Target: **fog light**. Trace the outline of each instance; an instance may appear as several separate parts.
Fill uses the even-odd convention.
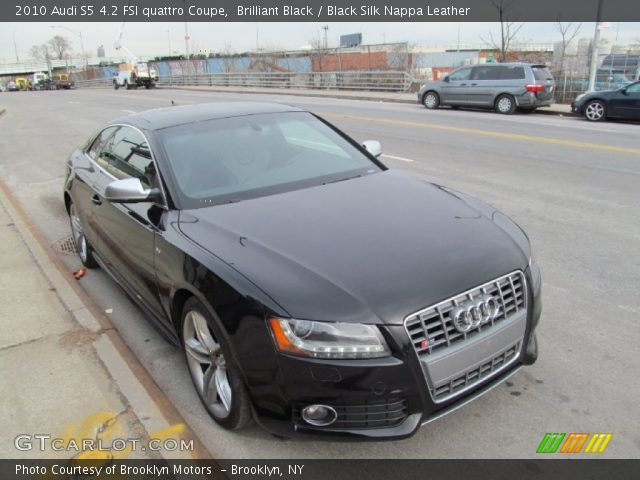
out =
[[[332,407],[324,405],[311,405],[302,409],[302,417],[305,422],[315,426],[326,426],[332,424],[337,418],[337,412]]]

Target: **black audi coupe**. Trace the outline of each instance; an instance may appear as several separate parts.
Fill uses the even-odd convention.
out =
[[[100,266],[120,284],[167,338],[182,347],[197,392],[209,414],[224,428],[237,429],[255,420],[270,432],[287,437],[297,434],[338,435],[376,439],[408,437],[423,425],[475,399],[538,358],[535,330],[541,311],[541,278],[526,235],[512,220],[488,205],[465,194],[387,169],[378,159],[382,146],[374,140],[359,144],[317,115],[292,107],[251,102],[177,106],[135,114],[107,123],[68,159],[63,197],[80,259],[87,268]]]

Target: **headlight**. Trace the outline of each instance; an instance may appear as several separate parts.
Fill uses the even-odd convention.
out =
[[[272,317],[268,321],[277,347],[280,351],[296,355],[318,358],[333,359],[377,358],[391,355],[390,351],[379,329],[375,326],[362,324],[319,322],[304,320],[284,319]]]

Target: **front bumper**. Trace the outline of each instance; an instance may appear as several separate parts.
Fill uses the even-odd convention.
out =
[[[428,387],[420,360],[403,326],[385,326],[383,332],[393,353],[393,357],[365,360],[318,360],[277,353],[278,375],[267,396],[264,384],[260,394],[254,397],[255,420],[267,430],[279,436],[332,437],[356,438],[365,440],[398,439],[412,436],[420,427],[458,409],[499,385],[523,366],[535,363],[538,354],[537,341],[534,330],[541,313],[540,285],[534,286],[528,290],[529,300],[524,337],[513,360],[482,382],[444,400],[434,401]],[[313,404],[329,405],[338,412],[338,420],[328,427],[315,427],[306,423],[300,415],[301,408]],[[531,276],[527,271],[526,275],[530,286]]]

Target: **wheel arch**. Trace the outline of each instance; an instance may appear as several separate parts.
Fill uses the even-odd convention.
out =
[[[498,99],[499,98],[504,95],[507,95],[514,99],[514,101],[517,108],[519,105],[518,99],[516,95],[515,95],[510,91],[501,91],[493,96],[492,102],[492,106],[496,107],[495,106],[495,105]]]

